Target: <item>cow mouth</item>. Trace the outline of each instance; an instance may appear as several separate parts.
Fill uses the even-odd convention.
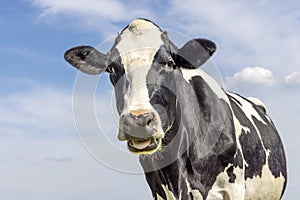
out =
[[[134,152],[132,153],[143,154],[151,154],[158,150],[161,146],[162,142],[162,139],[160,138],[151,138],[147,139],[136,139],[128,140],[127,144],[129,151]]]

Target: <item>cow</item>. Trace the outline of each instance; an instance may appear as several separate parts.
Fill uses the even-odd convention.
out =
[[[244,98],[238,94],[226,91],[210,76],[200,68],[216,51],[216,44],[210,40],[201,38],[193,39],[189,41],[180,48],[169,39],[168,34],[150,20],[139,18],[134,20],[118,34],[112,47],[107,53],[103,53],[90,46],[79,46],[66,51],[64,58],[72,65],[84,73],[92,74],[108,73],[115,92],[117,110],[119,114],[119,127],[118,140],[127,142],[128,151],[138,155],[154,199],[209,200],[244,200],[255,199],[268,200],[281,199],[285,189],[287,181],[286,159],[282,142],[278,133],[272,121],[268,115],[266,107],[261,101],[255,98]]]

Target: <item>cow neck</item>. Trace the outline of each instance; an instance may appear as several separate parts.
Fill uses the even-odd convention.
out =
[[[215,181],[218,174],[224,170],[227,165],[231,162],[236,148],[232,116],[228,103],[223,99],[219,98],[203,79],[199,76],[191,78],[189,82],[184,80],[179,76],[175,76],[177,85],[177,90],[183,92],[177,97],[178,105],[176,111],[176,117],[173,126],[168,133],[172,136],[172,141],[160,151],[151,156],[140,156],[141,163],[145,171],[146,178],[155,198],[158,193],[162,198],[167,199],[166,192],[166,187],[177,198],[184,194],[188,194],[188,189],[187,184],[201,193],[203,197],[207,196],[209,190]],[[188,196],[182,199],[189,199]],[[217,139],[222,137],[222,140]],[[211,140],[214,143],[210,144]]]

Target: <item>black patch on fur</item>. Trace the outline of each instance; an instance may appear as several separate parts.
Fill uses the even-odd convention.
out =
[[[151,68],[148,73],[146,78],[147,82],[148,96],[149,94],[150,102],[151,104],[158,113],[162,122],[162,126],[164,131],[173,123],[175,116],[175,112],[179,112],[180,109],[176,109],[176,96],[174,93],[175,89],[174,74],[174,67],[168,65],[169,60],[172,56],[172,52],[174,47],[167,43],[160,47],[154,56]],[[167,145],[170,140],[170,135],[166,135],[166,136],[163,140],[163,146]]]
[[[227,94],[228,98],[233,101],[237,103],[238,105],[242,106],[241,102],[235,98],[234,98],[231,96]],[[239,94],[233,93],[234,94],[242,98],[245,98],[239,95]]]
[[[251,122],[247,117],[244,112],[231,97],[229,97],[233,111],[235,115],[238,119],[242,126],[249,128],[250,132],[246,132],[243,128],[239,139],[240,141],[244,157],[245,160],[248,165],[249,166],[245,166],[245,179],[249,178],[253,178],[255,176],[260,176],[261,178],[263,165],[266,163],[266,154],[263,147],[262,143],[255,128]]]
[[[268,161],[269,167],[272,173],[276,178],[280,176],[280,172],[285,178],[286,176],[286,171],[285,166],[284,168],[286,162],[285,155],[282,142],[281,141],[278,133],[273,125],[269,124],[266,125],[254,117],[253,116],[253,120],[255,124],[259,129],[261,133],[261,137],[264,145],[267,150],[270,150],[270,154],[268,158]],[[263,116],[261,116],[264,121],[267,122],[269,121]]]
[[[192,98],[191,93],[185,85],[189,85],[182,77],[182,82],[177,83],[178,90],[182,91],[183,101],[178,104],[187,106],[187,110],[183,109],[181,112],[196,109],[192,106],[198,106],[200,111],[195,117],[190,114],[194,112],[182,113],[183,119],[196,120],[199,125],[199,129],[195,138],[191,138],[188,132],[190,127],[184,127],[180,129],[172,129],[168,135],[180,134],[179,142],[175,149],[168,151],[169,144],[160,152],[157,152],[159,160],[153,155],[140,157],[141,163],[145,171],[151,166],[159,166],[160,162],[164,162],[164,158],[169,156],[178,154],[179,149],[184,147],[191,139],[193,140],[188,147],[185,153],[179,157],[172,163],[167,166],[157,170],[146,173],[146,178],[148,183],[151,188],[154,198],[158,194],[165,199],[166,197],[161,185],[167,185],[177,199],[182,194],[182,199],[187,200],[193,199],[191,195],[187,193],[186,179],[190,184],[191,189],[199,190],[205,200],[215,181],[218,175],[223,172],[230,163],[234,164],[234,156],[236,152],[235,132],[231,112],[228,104],[223,99],[219,99],[212,89],[209,87],[202,77],[197,76],[192,78],[190,84],[195,92],[196,96]],[[209,136],[218,138],[210,151],[206,155],[202,155],[203,151],[202,149],[208,140]],[[176,119],[182,118],[176,113]],[[178,127],[178,124],[174,124],[174,127]],[[175,136],[171,137],[173,142]],[[232,181],[235,177],[232,175]],[[175,123],[179,122],[176,120]]]
[[[115,48],[113,48],[109,53],[108,65],[107,69],[110,74],[110,79],[113,85],[115,86],[117,83],[125,73],[124,65],[123,65],[121,57],[119,51]]]
[[[255,125],[258,129],[261,137],[261,142],[264,146],[269,152],[268,163],[269,168],[272,174],[276,178],[282,174],[285,179],[284,187],[283,187],[281,197],[283,194],[286,186],[287,180],[287,174],[286,161],[285,154],[282,142],[274,124],[266,114],[264,110],[254,104],[243,97],[239,96],[252,104],[254,108],[261,118],[266,124],[263,123],[252,115],[252,119]],[[258,173],[266,162],[264,158],[265,158],[265,154],[262,149],[257,143],[256,131],[251,128],[249,133],[243,133],[240,140],[242,147],[244,158],[249,165],[246,169],[245,178],[250,178],[256,174],[261,176],[261,173]],[[233,103],[238,101],[234,98],[230,96],[229,97],[232,102],[232,106],[235,113],[240,121],[241,122],[245,116],[241,115],[237,115],[237,113],[240,113],[238,106]],[[248,119],[246,124],[251,123]]]
[[[243,167],[243,159],[240,149],[237,149],[236,155],[234,159],[234,167],[238,167],[242,169]]]
[[[234,183],[236,179],[236,175],[234,173],[234,167],[232,166],[228,168],[226,172],[227,172],[227,174],[229,177],[229,181],[230,183]]]
[[[108,65],[107,70],[109,73],[110,80],[114,87],[115,94],[116,98],[116,103],[117,109],[119,114],[122,113],[124,106],[124,96],[127,91],[128,87],[128,82],[125,75],[125,71],[119,51],[115,48],[114,48],[119,41],[116,39],[114,46],[110,51],[108,54]]]
[[[282,191],[282,196],[285,189],[287,182],[287,174],[286,159],[284,150],[282,142],[278,133],[273,123],[268,121],[263,111],[259,110],[258,112],[260,116],[267,124],[268,125],[264,124],[260,121],[254,117],[253,116],[253,121],[260,131],[262,140],[265,147],[269,152],[268,162],[269,168],[272,174],[275,178],[278,178],[281,174],[285,179],[284,187]]]
[[[167,199],[167,198],[164,191],[162,187],[162,185],[167,186],[172,193],[178,198],[180,194],[181,187],[180,182],[180,177],[182,174],[182,169],[179,168],[178,161],[175,161],[166,167],[162,168],[159,170],[149,172],[145,172],[146,179],[151,189],[153,197],[156,199],[157,194],[159,194],[163,199]],[[155,163],[147,156],[141,156],[140,159],[141,163],[143,167],[148,167],[151,165],[155,165]]]
[[[234,162],[234,155],[236,151],[235,130],[234,131],[233,121],[230,109],[227,103],[223,99],[219,99],[212,89],[207,84],[202,77],[197,76],[192,78],[190,83],[194,88],[200,109],[201,115],[200,113],[201,119],[199,127],[201,127],[201,132],[191,147],[191,154],[189,155],[193,161],[194,170],[197,175],[193,177],[189,177],[189,181],[192,188],[198,189],[202,194],[203,198],[205,199],[216,180],[217,176],[224,171],[227,165]],[[197,149],[201,148],[201,142],[206,134],[213,135],[219,138],[212,150],[203,158],[199,159],[199,155],[197,155]]]
[[[193,166],[190,159],[187,157],[186,162],[186,170],[188,175],[191,176],[195,173],[194,172]]]

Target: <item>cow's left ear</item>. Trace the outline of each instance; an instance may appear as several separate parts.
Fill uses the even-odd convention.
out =
[[[107,56],[94,48],[90,46],[79,46],[68,50],[64,55],[65,60],[78,69],[83,72],[89,74],[99,74],[106,70],[107,64]]]
[[[194,69],[198,67],[207,61],[215,51],[216,47],[215,43],[209,40],[205,39],[195,39],[188,41],[183,47],[178,50],[175,60],[176,65],[180,67],[191,69]]]

